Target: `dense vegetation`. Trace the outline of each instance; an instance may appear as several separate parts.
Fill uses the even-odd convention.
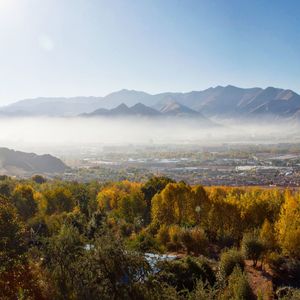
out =
[[[190,186],[183,182],[175,182],[169,178],[154,177],[144,183],[135,183],[127,181],[102,184],[95,182],[83,183],[48,180],[36,175],[30,180],[17,180],[3,176],[0,180],[0,299],[196,299],[271,299],[276,297],[283,299],[299,299],[300,257],[300,193],[292,190]],[[249,268],[263,270],[271,277],[273,289],[257,291],[251,284],[247,272]],[[176,253],[177,260],[158,259],[150,262],[145,253]]]

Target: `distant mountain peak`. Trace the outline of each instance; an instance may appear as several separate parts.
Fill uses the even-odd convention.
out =
[[[156,110],[141,103],[137,103],[134,105],[130,107],[123,103],[122,103],[116,107],[109,110],[105,109],[99,109],[89,114],[85,114],[85,116],[156,116],[161,115],[159,114],[161,113]]]
[[[129,107],[124,103],[119,104],[116,108],[119,109],[128,109]]]
[[[139,102],[131,107],[131,109],[134,113],[138,115],[149,116],[156,116],[160,115],[160,112]]]
[[[147,106],[140,102],[136,103],[136,104],[132,106],[132,108],[135,107],[147,107]]]
[[[121,104],[114,108],[110,110],[110,113],[113,114],[118,114],[122,115],[122,114],[124,115],[131,114],[131,110],[125,103],[121,103]]]
[[[181,104],[176,101],[172,100],[171,100],[167,102],[160,110],[161,113],[171,115],[192,115],[190,114],[196,115],[200,113],[194,110],[193,110],[186,106]]]

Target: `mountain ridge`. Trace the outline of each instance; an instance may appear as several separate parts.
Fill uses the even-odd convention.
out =
[[[54,98],[46,97],[22,100],[5,107],[0,108],[0,115],[4,116],[17,114],[34,115],[59,116],[75,116],[87,113],[91,113],[99,109],[104,109],[108,110],[113,109],[123,103],[131,107],[139,103],[157,110],[159,110],[168,103],[175,102],[190,109],[201,113],[206,117],[219,117],[223,118],[248,117],[266,115],[287,118],[299,115],[300,107],[300,96],[292,90],[272,87],[262,88],[257,87],[251,88],[242,88],[231,85],[226,86],[218,86],[199,91],[183,92],[170,92],[155,94],[151,94],[140,91],[124,89],[116,92],[111,93],[103,97],[70,97],[72,98],[60,97]]]
[[[59,159],[49,154],[39,155],[34,153],[30,153],[18,151],[3,147],[0,147],[0,173],[8,174],[10,173],[17,174],[15,173],[22,174],[28,173],[29,174],[40,173],[51,174],[62,173],[69,168]]]
[[[201,113],[191,109],[175,101],[170,101],[167,103],[158,110],[145,105],[140,102],[130,107],[129,107],[124,103],[122,103],[116,107],[111,109],[106,109],[100,108],[91,113],[80,115],[86,117],[100,117],[98,116],[107,117],[122,117],[131,116],[129,117],[135,116],[152,118],[153,117],[191,117],[203,120],[210,121],[204,117]]]

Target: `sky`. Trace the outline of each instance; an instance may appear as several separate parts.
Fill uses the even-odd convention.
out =
[[[101,96],[124,88],[156,93],[168,91],[180,91],[202,90],[212,86],[233,84],[242,87],[263,87],[272,86],[292,89],[300,94],[300,0],[254,0],[248,1],[230,0],[0,0],[0,106],[22,99],[43,96]]]

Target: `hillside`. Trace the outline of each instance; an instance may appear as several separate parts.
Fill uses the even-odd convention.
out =
[[[19,151],[15,151],[7,148],[0,148],[0,173],[4,174],[8,174],[19,175],[29,173],[61,173],[65,171],[68,167],[59,159],[55,157],[48,154],[43,155],[39,155],[32,153],[27,153]]]
[[[189,108],[189,107],[183,105],[175,101],[170,101],[161,107],[160,112],[166,115],[177,116],[189,116],[202,117],[200,112],[198,112]]]
[[[83,116],[88,117],[104,116],[106,117],[135,116],[145,116],[149,117],[158,116],[160,115],[160,112],[156,110],[141,103],[138,103],[131,107],[128,107],[126,104],[122,103],[121,104],[111,109],[100,108],[88,114],[83,114]]]
[[[191,109],[179,103],[174,101],[169,101],[158,110],[145,105],[141,103],[138,103],[130,107],[123,103],[114,108],[110,109],[100,108],[91,113],[87,114],[82,114],[82,116],[87,117],[101,117],[99,116],[106,117],[148,117],[146,118],[159,117],[163,118],[170,117],[179,117],[192,118],[205,121],[210,122],[207,118],[204,117],[201,113]]]
[[[69,98],[57,97],[41,97],[39,98],[22,100],[1,108],[0,111],[0,115],[11,116],[9,115],[14,115],[18,116],[22,115],[41,116],[74,116],[83,113],[88,113],[93,111],[101,106],[103,101],[101,97],[73,97]]]

